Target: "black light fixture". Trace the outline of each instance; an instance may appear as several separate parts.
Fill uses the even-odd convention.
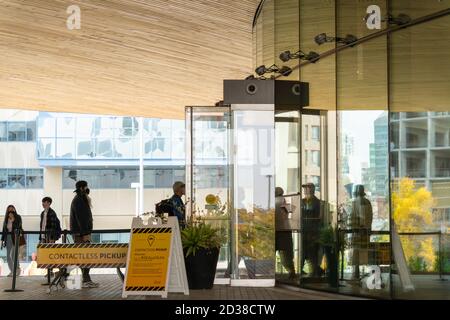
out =
[[[345,38],[337,37],[330,37],[325,34],[327,33],[321,33],[314,38],[315,42],[319,45],[321,45],[328,42],[334,42],[341,43],[347,45],[355,42],[359,39],[353,35],[348,34]]]
[[[283,66],[279,71],[280,74],[287,77],[288,76],[292,73],[293,70],[289,67],[287,66]]]
[[[283,52],[279,55],[280,60],[284,62],[286,62],[292,59],[296,59],[307,60],[313,62],[315,62],[320,59],[320,55],[316,52],[311,51],[307,54],[300,50],[295,53],[292,53],[288,50]]]
[[[387,21],[389,24],[402,25],[407,24],[412,21],[411,17],[405,14],[400,14],[396,17],[390,15],[385,19],[381,20],[383,21]]]
[[[264,75],[268,73],[278,73],[283,76],[288,76],[292,73],[292,69],[286,66],[283,66],[280,68],[276,65],[275,64],[267,68],[265,65],[262,65],[256,68],[255,71],[256,74],[261,77],[264,78]]]

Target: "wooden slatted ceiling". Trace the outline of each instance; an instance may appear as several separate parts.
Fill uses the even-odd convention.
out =
[[[69,0],[0,0],[0,108],[7,108],[105,114],[134,115],[167,118],[183,118],[185,105],[210,105],[222,99],[222,79],[243,78],[252,72],[251,22],[257,5],[257,0]],[[67,6],[77,4],[81,9],[81,30],[70,30],[66,28]]]

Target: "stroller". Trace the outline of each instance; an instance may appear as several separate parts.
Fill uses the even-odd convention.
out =
[[[46,292],[50,295],[53,290],[59,290],[59,288],[63,289],[66,287],[66,283],[67,279],[70,275],[70,272],[75,269],[79,267],[75,265],[70,265],[72,266],[61,268],[60,268],[58,272],[55,273],[55,275],[54,279],[50,282],[49,287]]]
[[[76,265],[71,265],[67,267],[63,267],[59,268],[59,271],[55,273],[54,278],[49,284],[49,286],[46,293],[50,294],[54,290],[58,291],[60,287],[62,289],[66,288],[66,284],[67,280],[70,275],[70,272],[79,267]]]

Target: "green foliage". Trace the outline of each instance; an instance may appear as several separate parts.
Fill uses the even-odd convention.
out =
[[[336,243],[335,231],[331,225],[329,225],[322,228],[321,227],[319,238],[319,243],[324,246],[334,246]]]
[[[211,225],[203,223],[192,223],[181,232],[182,244],[186,252],[186,257],[192,254],[194,257],[199,249],[207,249],[220,248],[224,241],[217,228],[213,228]]]
[[[443,253],[442,256],[442,266],[440,265],[441,263],[441,257],[440,257],[438,252],[436,252],[436,258],[434,262],[434,271],[439,272],[440,268],[442,268],[442,272],[448,273],[449,271],[450,273],[450,253],[448,252]]]
[[[243,256],[259,260],[272,259],[275,254],[275,215],[273,210],[266,210],[255,207],[253,212],[241,211],[239,214],[240,223],[238,224],[239,240],[239,253]]]
[[[425,261],[423,257],[417,256],[415,257],[410,257],[408,260],[408,265],[410,269],[410,271],[415,272],[419,272],[428,271],[427,263]]]

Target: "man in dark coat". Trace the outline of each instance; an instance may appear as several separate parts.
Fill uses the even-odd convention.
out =
[[[77,181],[76,186],[75,195],[71,203],[70,216],[70,230],[74,238],[74,243],[90,243],[91,239],[91,235],[93,228],[93,221],[89,198],[86,191],[88,190],[88,185],[86,181]],[[98,287],[98,284],[92,281],[89,274],[89,268],[83,268],[82,271],[83,278],[82,285],[83,288],[89,288]]]
[[[315,196],[315,185],[312,183],[308,183],[301,186],[304,188],[305,196],[302,200],[301,206],[302,222],[302,229],[303,233],[302,242],[303,251],[301,265],[302,270],[307,260],[309,260],[312,266],[312,275],[316,277],[320,276],[323,271],[320,267],[319,252],[320,247],[319,242],[320,231],[322,224],[324,210],[322,201]]]

